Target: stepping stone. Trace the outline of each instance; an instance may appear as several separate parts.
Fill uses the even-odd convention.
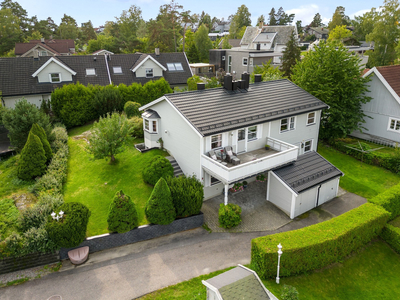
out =
[[[87,260],[89,252],[89,248],[88,246],[84,246],[84,247],[79,248],[72,250],[71,249],[68,253],[68,256],[72,264],[78,265],[83,263]]]

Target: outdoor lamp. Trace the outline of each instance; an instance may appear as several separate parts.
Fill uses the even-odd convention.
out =
[[[279,280],[280,280],[279,276],[280,262],[280,258],[283,252],[281,251],[282,247],[283,246],[279,243],[278,247],[277,245],[278,249],[278,261],[277,272],[276,283],[279,284]]]

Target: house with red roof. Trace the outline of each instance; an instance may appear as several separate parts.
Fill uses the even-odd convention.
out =
[[[57,56],[70,55],[75,53],[75,45],[74,40],[70,39],[52,39],[46,40],[43,38],[40,40],[31,40],[27,43],[15,43],[15,55],[18,57],[26,57],[49,56]]]

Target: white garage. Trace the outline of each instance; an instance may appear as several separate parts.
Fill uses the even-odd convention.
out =
[[[337,196],[340,177],[344,175],[342,172],[317,153],[313,151],[299,156],[295,162],[289,165],[275,169],[269,172],[268,177],[267,200],[271,202],[284,211],[292,219],[332,199]]]

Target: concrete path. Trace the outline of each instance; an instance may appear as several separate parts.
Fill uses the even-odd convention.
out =
[[[91,254],[89,260],[84,265],[76,267],[65,261],[61,271],[30,281],[18,286],[9,287],[0,289],[0,299],[36,299],[44,300],[53,295],[61,295],[63,300],[96,299],[132,299],[167,286],[171,285],[205,274],[231,266],[250,263],[251,240],[256,237],[305,227],[329,219],[334,216],[365,203],[365,199],[353,194],[348,193],[320,207],[276,230],[260,232],[240,233],[209,233],[201,228],[168,236]]]

